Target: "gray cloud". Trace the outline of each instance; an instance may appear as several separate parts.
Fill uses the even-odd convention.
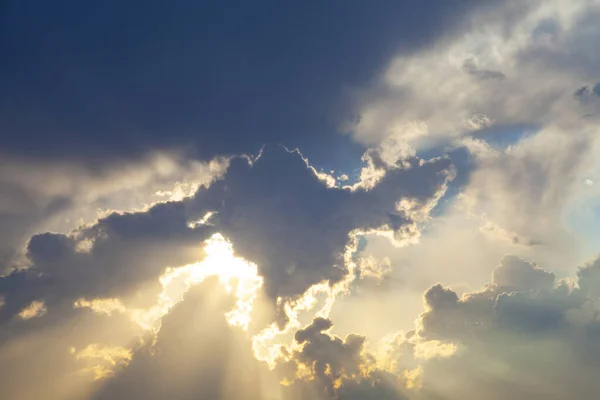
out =
[[[45,233],[32,236],[26,251],[32,266],[23,270],[17,270],[6,276],[0,278],[0,295],[5,303],[0,308],[0,324],[9,323],[21,309],[35,300],[43,300],[48,310],[46,318],[52,319],[73,308],[73,302],[80,297],[117,297],[129,295],[132,290],[140,290],[143,283],[152,287],[151,293],[156,293],[159,289],[157,278],[169,265],[182,265],[197,261],[201,254],[199,250],[201,243],[215,231],[211,227],[203,226],[192,228],[188,226],[184,203],[171,202],[157,205],[146,212],[114,214],[100,220],[95,224],[68,235],[53,233]],[[90,249],[80,249],[79,244],[90,242]]]
[[[409,398],[404,394],[404,380],[385,371],[374,368],[375,358],[364,349],[365,337],[359,335],[351,334],[343,339],[327,332],[333,325],[329,319],[317,318],[309,326],[298,331],[295,336],[296,341],[302,347],[292,352],[284,351],[285,359],[280,360],[279,371],[291,384],[284,388],[284,399],[288,400],[315,399],[325,400],[330,399],[370,399],[401,400]],[[296,373],[300,365],[308,366],[315,379],[297,378]]]
[[[469,184],[463,189],[465,204],[468,211],[479,216],[486,222],[482,228],[489,238],[504,240],[513,236],[519,237],[519,243],[536,244],[536,256],[544,258],[540,261],[547,262],[551,254],[561,252],[556,257],[565,256],[575,249],[575,234],[568,229],[563,218],[565,209],[577,195],[580,187],[579,183],[586,170],[593,167],[595,135],[593,130],[580,129],[566,130],[555,128],[548,128],[533,136],[522,139],[519,143],[504,150],[498,150],[480,141],[466,142],[469,149],[475,157],[475,168],[471,174]]]
[[[551,290],[554,284],[555,278],[554,274],[546,271],[534,264],[524,261],[516,256],[505,256],[502,260],[499,267],[494,270],[493,277],[493,284],[502,289],[507,291],[516,290]]]
[[[578,89],[574,92],[574,97],[583,103],[587,103],[594,100],[595,97],[600,97],[600,82],[592,86],[583,86]]]
[[[92,166],[73,162],[51,162],[10,157],[4,157],[0,162],[0,224],[3,228],[0,232],[0,274],[8,272],[12,269],[25,266],[26,262],[23,251],[29,239],[33,234],[44,231],[67,232],[83,224],[93,223],[100,215],[116,210],[123,211],[133,211],[147,208],[154,203],[171,199],[178,199],[191,194],[202,184],[207,184],[226,167],[226,160],[216,160],[211,163],[203,163],[188,159],[177,153],[152,153],[139,160]]]
[[[598,386],[592,376],[600,371],[600,364],[593,360],[599,349],[598,336],[593,333],[598,323],[596,310],[598,293],[593,290],[597,285],[598,260],[580,268],[578,285],[574,286],[562,281],[555,283],[554,275],[533,264],[514,257],[505,257],[494,272],[494,279],[483,291],[469,293],[460,298],[453,292],[438,285],[431,288],[425,295],[428,310],[421,317],[419,336],[459,344],[459,352],[452,357],[434,360],[424,364],[424,386],[445,394],[447,399],[477,399],[484,393],[495,393],[489,398],[544,399],[563,399],[586,396]],[[450,381],[454,382],[450,391],[446,386]]]
[[[102,163],[139,156],[149,149],[164,149],[183,146],[204,159],[211,159],[217,154],[234,154],[257,151],[264,142],[281,142],[288,146],[310,147],[327,158],[331,152],[321,150],[325,141],[330,149],[343,142],[335,137],[339,116],[346,114],[347,88],[366,83],[396,51],[412,52],[441,37],[446,38],[456,33],[473,10],[500,2],[496,0],[465,0],[452,5],[442,0],[432,0],[426,5],[408,1],[366,5],[356,0],[313,5],[302,3],[292,7],[271,0],[265,3],[239,3],[234,14],[227,5],[218,3],[205,4],[187,3],[168,5],[135,0],[128,4],[105,2],[90,11],[67,4],[69,19],[61,11],[40,3],[41,15],[15,1],[3,11],[6,21],[1,50],[10,63],[0,66],[0,129],[3,133],[1,152],[55,160],[80,159]],[[87,58],[91,42],[96,47],[92,60]]]
[[[439,159],[423,162],[417,159],[408,160],[405,166],[390,166],[380,170],[384,175],[373,188],[359,187],[354,189],[329,187],[309,168],[299,154],[276,147],[267,147],[252,165],[244,159],[233,160],[224,178],[198,194],[189,203],[200,207],[199,215],[207,210],[218,212],[210,221],[219,232],[232,240],[236,253],[258,264],[260,274],[266,278],[265,287],[270,297],[292,297],[302,294],[310,286],[321,281],[338,282],[346,273],[342,257],[350,232],[357,230],[385,229],[399,231],[415,222],[407,213],[397,208],[396,203],[402,199],[415,201],[418,206],[428,210],[436,201],[451,176],[449,159]]]
[[[43,301],[47,310],[46,321],[59,321],[62,315],[71,313],[73,302],[79,298],[103,298],[122,297],[145,288],[147,300],[131,300],[134,305],[146,306],[160,288],[157,278],[169,266],[177,266],[199,261],[202,242],[214,233],[219,232],[231,240],[236,253],[258,264],[259,272],[265,279],[266,294],[274,306],[277,297],[290,298],[301,295],[313,284],[326,281],[332,284],[341,280],[347,273],[342,256],[351,232],[355,230],[385,229],[399,231],[416,223],[406,211],[397,208],[396,203],[401,200],[412,200],[417,207],[429,210],[443,192],[451,176],[449,159],[437,159],[426,162],[418,159],[409,160],[403,165],[380,167],[381,178],[374,187],[339,188],[328,186],[297,152],[289,152],[280,147],[267,147],[255,161],[242,157],[233,159],[226,174],[208,187],[201,187],[194,197],[158,204],[145,211],[111,214],[68,234],[46,233],[32,236],[26,252],[32,266],[0,278],[0,291],[4,304],[0,309],[0,324],[21,324],[14,316],[33,301]],[[206,224],[193,224],[209,212],[217,212]],[[279,322],[284,323],[286,315],[280,315]]]
[[[484,80],[494,79],[498,79],[503,80],[506,76],[500,71],[492,70],[481,68],[476,64],[475,60],[471,58],[466,60],[463,64],[463,70],[470,75],[474,76],[476,78]]]

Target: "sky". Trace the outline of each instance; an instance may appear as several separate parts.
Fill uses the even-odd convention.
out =
[[[0,394],[2,400],[248,399],[253,400],[553,400],[592,399],[600,389],[600,84],[600,0],[511,0],[245,1],[76,1],[4,0],[0,6]]]

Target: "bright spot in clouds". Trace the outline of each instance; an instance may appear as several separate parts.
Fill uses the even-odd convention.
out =
[[[88,308],[98,313],[109,315],[116,313],[128,313],[134,322],[146,330],[158,330],[161,318],[177,303],[183,299],[184,294],[191,286],[199,284],[209,277],[217,275],[229,294],[233,294],[236,299],[235,308],[226,314],[227,321],[233,326],[238,326],[247,331],[254,301],[263,283],[263,278],[258,275],[257,265],[235,256],[231,243],[220,234],[215,234],[204,242],[205,257],[202,261],[178,267],[170,267],[158,278],[162,288],[155,305],[147,309],[133,308],[127,308],[119,298],[98,298],[90,300],[81,298],[74,302],[73,308]],[[35,312],[40,312],[43,303],[35,302],[22,311],[22,318],[29,318],[36,316]]]
[[[156,305],[148,310],[134,310],[134,319],[144,328],[156,328],[161,317],[167,313],[177,303],[182,300],[185,292],[192,286],[200,283],[210,276],[218,276],[227,291],[235,296],[236,302],[234,309],[226,314],[227,321],[232,325],[247,330],[249,323],[254,301],[263,283],[263,278],[258,275],[256,265],[234,256],[232,244],[219,234],[215,234],[205,242],[204,250],[207,256],[203,261],[175,268],[168,268],[159,280],[163,288]]]
[[[43,301],[33,301],[30,305],[21,310],[22,311],[18,314],[21,319],[27,320],[33,318],[42,316],[46,314],[47,310]]]
[[[98,344],[91,344],[79,351],[74,348],[70,349],[71,353],[75,355],[76,359],[81,360],[91,360],[98,361],[98,364],[82,370],[81,372],[93,372],[94,376],[96,380],[108,377],[113,375],[113,368],[119,365],[126,365],[131,361],[132,353],[130,350],[120,347],[102,346]]]
[[[119,299],[115,298],[98,299],[88,300],[81,298],[76,301],[73,306],[76,308],[89,308],[96,312],[105,314],[109,316],[113,314],[113,312],[118,312],[122,313],[126,311],[125,307]]]

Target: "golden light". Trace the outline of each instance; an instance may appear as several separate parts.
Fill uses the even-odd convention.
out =
[[[98,344],[91,344],[79,351],[74,348],[70,349],[71,354],[75,355],[76,358],[80,360],[92,360],[101,361],[92,366],[81,370],[80,373],[92,372],[96,381],[113,375],[113,369],[118,365],[127,365],[131,360],[133,356],[131,350],[117,346],[102,346]]]
[[[289,322],[282,331],[275,322],[252,338],[253,351],[255,358],[268,364],[271,369],[275,367],[277,359],[281,357],[281,346],[285,344],[289,350],[297,347],[294,341],[294,332],[298,329],[309,324],[315,317],[329,318],[333,306],[338,296],[348,293],[349,288],[355,277],[355,272],[358,267],[353,256],[357,252],[359,237],[364,233],[357,231],[351,233],[343,255],[345,265],[348,271],[345,278],[331,287],[327,282],[321,282],[310,287],[302,296],[297,299],[286,302],[283,307]],[[284,301],[280,297],[277,302]]]
[[[32,302],[26,307],[21,310],[17,315],[22,319],[27,320],[33,318],[42,316],[46,314],[47,310],[45,305],[43,301],[36,301],[38,300]]]
[[[205,242],[205,252],[206,256],[203,261],[175,268],[169,268],[159,279],[163,289],[158,298],[157,305],[147,310],[132,310],[132,317],[139,325],[146,329],[159,329],[160,320],[175,304],[182,300],[185,292],[192,286],[200,283],[210,276],[218,276],[220,281],[225,287],[228,293],[232,293],[236,299],[235,308],[226,314],[227,321],[232,325],[247,330],[250,322],[250,315],[259,290],[263,283],[263,278],[259,276],[256,264],[247,261],[234,255],[232,244],[219,234],[215,234]]]

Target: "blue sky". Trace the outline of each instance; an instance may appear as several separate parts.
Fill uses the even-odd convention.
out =
[[[329,400],[589,399],[597,392],[600,290],[600,92],[600,53],[600,0],[482,0],[274,2],[220,1],[7,1],[0,8],[0,398],[10,400],[192,399]]]

